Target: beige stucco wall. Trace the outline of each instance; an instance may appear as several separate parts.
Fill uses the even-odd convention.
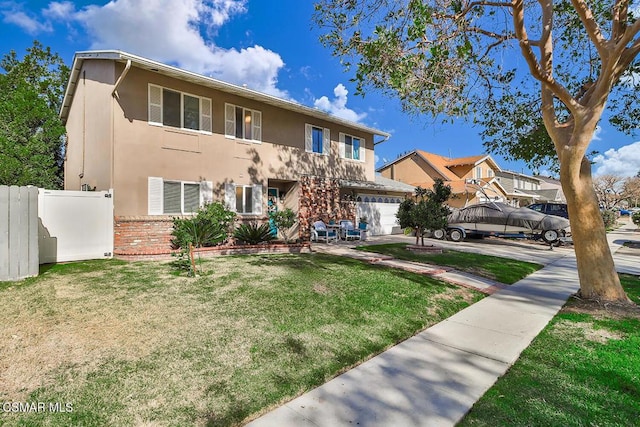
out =
[[[65,159],[65,190],[80,190],[82,185],[86,184],[99,190],[106,190],[111,188],[111,173],[112,109],[113,99],[111,95],[116,77],[114,63],[105,61],[85,61],[76,86],[73,103],[70,108],[66,125],[67,133],[67,143]]]
[[[413,155],[400,160],[392,165],[390,165],[380,171],[381,176],[403,182],[412,185],[416,183],[425,184],[428,189],[434,184],[434,178],[441,176],[425,161],[417,155]]]
[[[493,168],[491,164],[487,161],[483,161],[477,165],[462,165],[453,167],[449,167],[456,175],[462,179],[471,179],[476,178],[475,171],[478,166],[482,168],[482,178],[489,178],[488,171]],[[495,176],[495,169],[494,174]]]
[[[195,181],[213,181],[214,198],[222,200],[225,183],[248,184],[262,184],[265,202],[268,179],[296,180],[303,175],[374,181],[373,135],[293,112],[133,67],[118,88],[119,99],[111,101],[111,90],[103,91],[101,82],[89,80],[109,74],[113,83],[124,69],[119,63],[114,71],[113,62],[102,60],[86,60],[86,84],[87,98],[85,117],[96,117],[97,126],[87,127],[87,135],[99,149],[91,153],[92,164],[85,164],[85,176],[95,176],[97,190],[108,188],[108,166],[111,149],[111,132],[113,132],[113,179],[115,214],[119,216],[144,215],[148,213],[147,203],[148,177],[152,176],[172,180]],[[148,86],[149,82],[170,89],[212,99],[213,127],[211,134],[148,124]],[[253,143],[227,138],[224,134],[224,110],[225,102],[260,111],[262,115],[262,143]],[[67,162],[68,186],[78,185],[72,176],[78,173],[77,143],[81,130],[78,124],[80,113],[80,98],[76,97],[70,113],[68,124],[70,155]],[[331,155],[327,156],[304,152],[305,123],[330,129],[331,143]],[[366,148],[365,163],[339,158],[339,131],[364,139]]]

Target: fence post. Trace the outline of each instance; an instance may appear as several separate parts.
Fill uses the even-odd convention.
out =
[[[0,281],[9,280],[9,204],[9,187],[5,186],[0,186]]]
[[[39,267],[38,246],[37,187],[0,186],[0,281],[17,280],[37,275]]]

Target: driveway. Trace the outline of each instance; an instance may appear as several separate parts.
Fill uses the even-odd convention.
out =
[[[539,242],[524,240],[512,240],[497,238],[469,239],[459,242],[455,242],[431,239],[425,239],[425,245],[432,245],[448,249],[466,252],[470,252],[502,257],[524,261],[533,262],[545,265],[549,264],[566,255],[574,253],[572,245],[557,247],[550,250],[549,245]],[[391,243],[402,243],[415,244],[415,237],[400,235],[390,235],[388,236],[376,236],[369,238],[367,241],[360,243],[365,245]],[[348,242],[348,245],[353,246],[361,244],[357,242]]]
[[[547,265],[556,261],[566,255],[574,254],[573,244],[566,244],[550,249],[549,245],[541,241],[534,241],[523,239],[507,239],[490,237],[482,239],[469,239],[459,242],[455,242],[430,239],[425,239],[425,245],[432,245],[459,251],[484,254],[537,263]],[[613,232],[608,233],[608,239],[613,252],[617,270],[624,273],[640,275],[640,230],[627,218],[620,218],[621,227]],[[335,245],[353,247],[359,245],[365,245],[391,243],[402,243],[415,244],[415,237],[401,235],[372,236],[363,242],[355,241],[339,242]],[[624,242],[636,242],[635,247],[631,248],[622,246]]]

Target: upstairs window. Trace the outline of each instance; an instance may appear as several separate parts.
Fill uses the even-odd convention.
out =
[[[482,178],[483,171],[481,166],[477,166],[475,169],[475,178],[478,179]]]
[[[365,153],[364,140],[358,137],[346,134],[340,133],[340,157],[342,158],[354,160],[359,161],[365,161]]]
[[[262,130],[261,112],[230,104],[225,104],[225,134],[227,137],[244,140],[257,142],[261,142],[262,138]]]
[[[212,120],[211,99],[200,97],[149,84],[148,115],[149,123],[177,128],[208,132],[212,132]]]
[[[330,147],[330,133],[329,129],[315,126],[309,124],[305,124],[305,151],[320,154],[328,154]]]

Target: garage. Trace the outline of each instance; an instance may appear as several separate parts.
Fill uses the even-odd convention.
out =
[[[377,235],[400,234],[402,230],[398,224],[396,216],[401,202],[407,197],[411,197],[415,190],[413,186],[376,175],[375,182],[342,180],[340,182],[343,200],[356,201],[356,220],[366,217],[368,221],[368,234],[373,236]]]
[[[357,218],[367,217],[369,223],[367,228],[370,235],[379,235],[398,234],[402,232],[401,228],[397,223],[396,213],[397,214],[401,199],[394,197],[381,197],[373,198],[369,196],[361,196],[362,202],[357,202]],[[375,203],[372,199],[376,199]]]

